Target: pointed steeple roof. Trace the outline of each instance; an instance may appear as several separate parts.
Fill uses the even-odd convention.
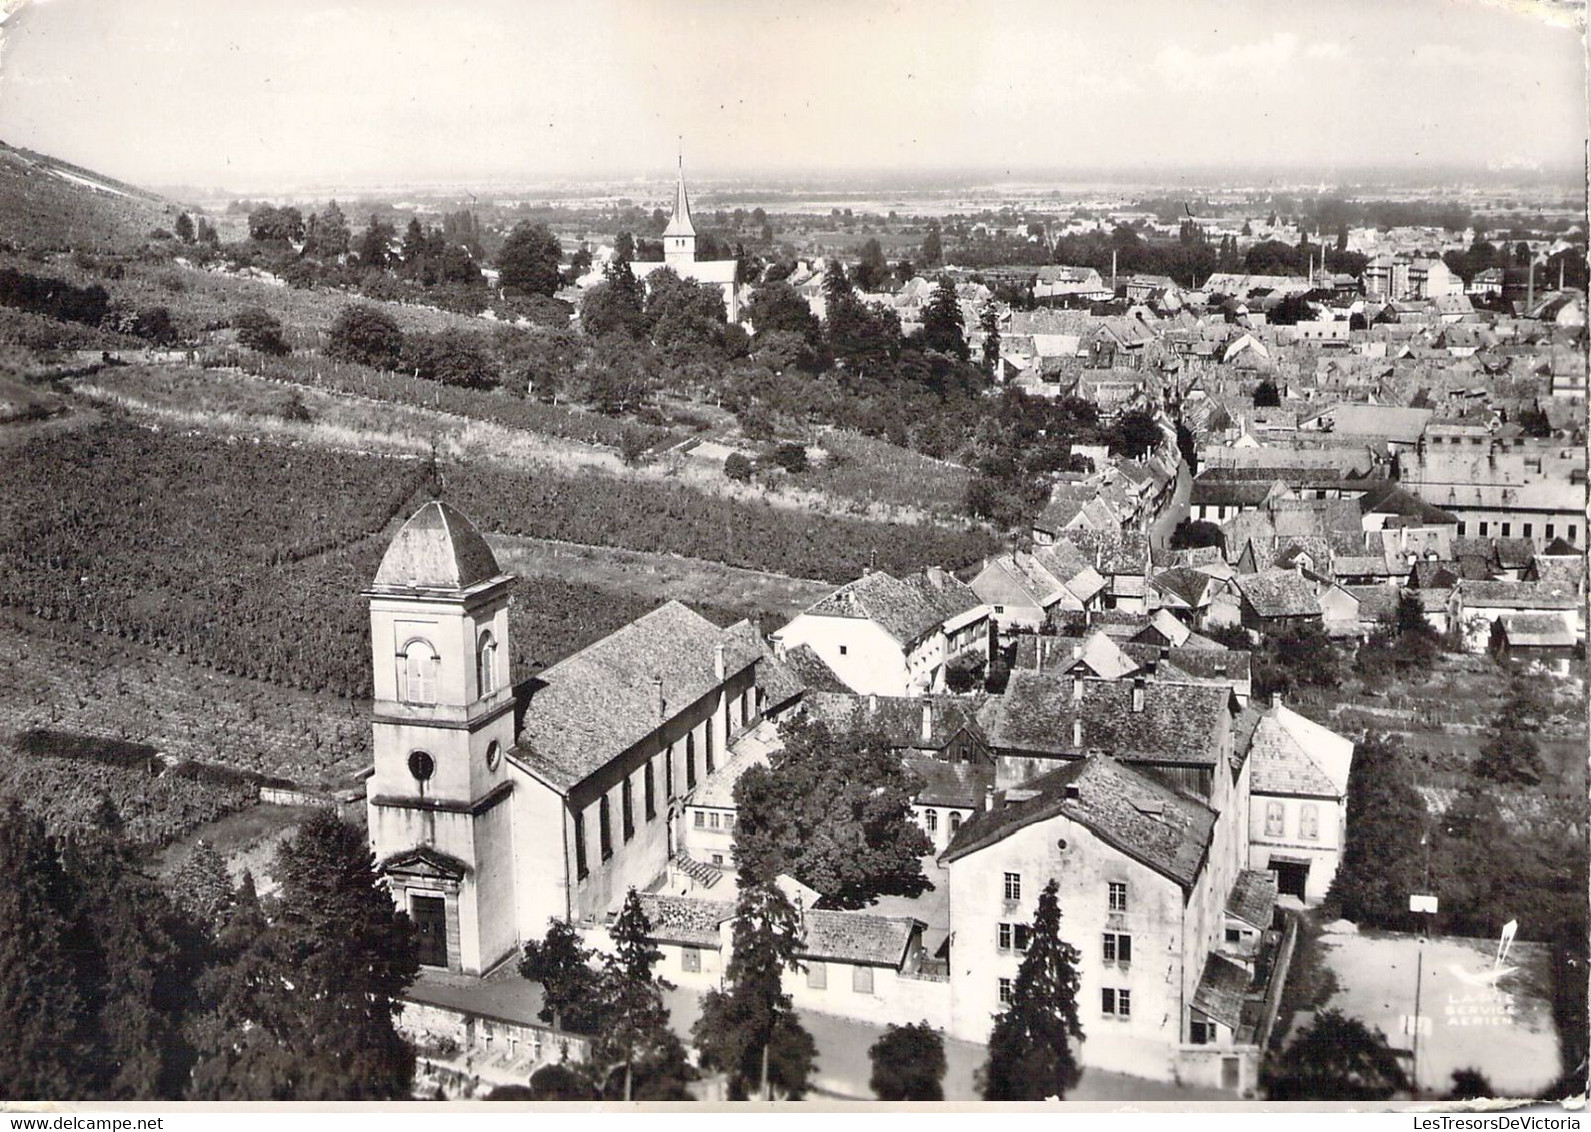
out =
[[[676,198],[673,214],[663,234],[664,237],[695,237],[696,233],[691,219],[687,192],[683,175],[683,159],[682,154],[679,159],[679,166],[676,190]]]

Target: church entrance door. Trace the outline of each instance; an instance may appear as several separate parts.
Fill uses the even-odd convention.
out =
[[[427,966],[448,967],[445,900],[441,897],[415,895],[410,898],[412,919],[416,928],[419,964]]]

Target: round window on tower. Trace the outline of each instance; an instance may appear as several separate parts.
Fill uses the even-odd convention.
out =
[[[413,751],[408,758],[408,767],[412,776],[418,781],[423,782],[431,778],[435,770],[435,763],[433,757],[424,751]]]
[[[486,763],[488,770],[495,771],[501,762],[501,748],[500,743],[496,741],[490,742],[486,751]]]

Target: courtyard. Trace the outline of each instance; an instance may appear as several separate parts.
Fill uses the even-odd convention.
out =
[[[1422,947],[1418,935],[1378,931],[1335,930],[1340,923],[1327,926],[1319,941],[1322,965],[1335,979],[1335,987],[1320,1009],[1336,1009],[1382,1031],[1393,1048],[1403,1052],[1406,1070],[1414,1051],[1413,1028],[1417,974],[1420,988],[1417,1082],[1423,1093],[1445,1094],[1457,1069],[1472,1068],[1484,1074],[1501,1095],[1536,1096],[1560,1074],[1559,1040],[1552,1020],[1549,949],[1545,944],[1514,942],[1502,964],[1494,968],[1498,940],[1432,936]],[[1309,1023],[1308,1013],[1294,1016],[1294,1030]]]

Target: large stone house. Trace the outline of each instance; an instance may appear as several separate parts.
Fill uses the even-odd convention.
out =
[[[1278,703],[1262,713],[1250,708],[1238,721],[1239,744],[1248,743],[1250,771],[1249,867],[1275,873],[1279,891],[1312,906],[1327,895],[1341,858],[1346,831],[1348,778],[1355,744]]]

